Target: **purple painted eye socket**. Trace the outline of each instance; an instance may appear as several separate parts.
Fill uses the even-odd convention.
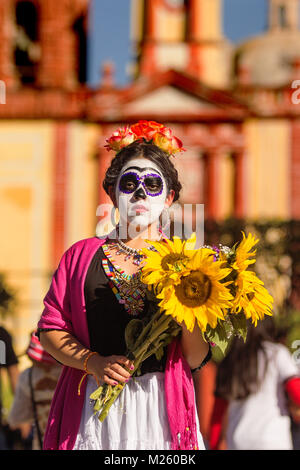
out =
[[[161,194],[164,186],[163,181],[160,175],[153,173],[146,174],[141,177],[135,172],[128,172],[123,175],[120,179],[119,184],[119,190],[124,193],[129,194],[135,192],[141,183],[147,195],[152,196],[152,197],[157,196]]]

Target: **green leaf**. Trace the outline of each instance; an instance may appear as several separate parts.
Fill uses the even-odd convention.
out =
[[[228,349],[230,343],[230,339],[228,329],[226,322],[223,321],[218,323],[216,328],[212,329],[209,325],[205,333],[207,338],[209,342],[213,343],[215,346],[219,348],[223,356],[225,356]]]
[[[93,400],[97,400],[101,395],[103,391],[103,386],[98,387],[90,396],[90,399]]]
[[[100,399],[98,398],[95,402],[93,409],[94,410],[94,414],[95,414],[99,411],[100,411],[101,406],[102,404]]]
[[[244,314],[241,312],[237,314],[228,314],[225,320],[220,320],[217,325],[216,329],[212,329],[209,325],[205,333],[205,335],[209,342],[211,342],[215,344],[222,356],[226,355],[229,347],[234,336],[241,337],[246,342],[248,323],[247,325],[247,320]]]

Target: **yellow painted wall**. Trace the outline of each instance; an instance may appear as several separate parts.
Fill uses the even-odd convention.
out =
[[[156,36],[159,41],[165,41],[167,42],[172,41],[179,42],[184,41],[185,37],[185,27],[186,23],[185,16],[186,15],[181,12],[167,10],[166,8],[162,7],[157,9],[157,23]]]
[[[99,138],[99,126],[94,124],[86,124],[78,121],[74,121],[69,124],[69,144],[68,167],[69,180],[68,191],[67,226],[66,240],[65,242],[67,247],[79,240],[87,237],[94,236],[97,222],[96,213],[98,201],[99,187],[100,183],[98,178],[99,170],[96,154]]]
[[[54,142],[55,122],[49,120],[41,121],[0,121],[0,219],[1,223],[0,238],[0,272],[4,272],[10,286],[16,291],[18,303],[15,316],[7,319],[4,324],[13,335],[14,343],[17,353],[22,353],[27,347],[30,332],[35,328],[43,308],[43,299],[49,287],[53,271],[51,256],[52,221],[53,171]],[[95,157],[99,135],[99,126],[92,124],[86,124],[75,121],[68,124],[68,146],[67,161],[68,167],[66,236],[65,241],[66,248],[77,241],[94,235],[96,224],[98,164]]]
[[[199,24],[201,33],[200,38],[206,40],[218,40],[223,38],[222,29],[222,21],[221,0],[200,0],[199,4],[200,4],[201,11],[199,15],[200,25]]]
[[[290,135],[290,126],[288,122],[282,119],[274,120],[270,119],[260,120],[252,119],[245,124],[246,145],[248,150],[246,172],[248,182],[247,189],[247,215],[251,218],[289,218],[289,183],[290,179],[289,175]]]
[[[200,50],[200,61],[202,69],[201,81],[202,81],[207,85],[214,88],[227,88],[230,83],[229,77],[230,79],[231,56],[232,54],[230,45],[225,44],[208,44]]]
[[[29,330],[33,329],[42,304],[41,294],[45,291],[48,279],[47,275],[49,264],[49,249],[51,229],[50,211],[51,201],[51,189],[50,184],[53,129],[50,121],[0,121],[0,219],[1,223],[0,238],[0,271],[6,273],[8,282],[16,292],[18,303],[15,317],[7,320],[6,325],[13,334],[16,349],[18,353],[23,351],[28,341]]]

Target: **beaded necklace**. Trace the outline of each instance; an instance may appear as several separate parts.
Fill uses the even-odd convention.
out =
[[[120,304],[123,304],[128,314],[136,316],[143,311],[144,305],[144,299],[147,286],[140,280],[141,270],[138,271],[132,275],[126,274],[122,268],[116,264],[114,260],[107,244],[102,245],[103,251],[107,259],[102,258],[102,265],[108,278],[108,283]]]

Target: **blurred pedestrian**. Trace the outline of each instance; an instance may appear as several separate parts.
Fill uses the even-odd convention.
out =
[[[9,383],[12,393],[15,393],[17,383],[19,374],[18,361],[15,351],[14,352],[12,337],[5,328],[0,326],[0,450],[7,449],[9,448],[9,444],[8,440],[9,429],[4,419],[3,412],[3,405],[2,401],[3,393],[3,373],[2,369],[5,368],[7,372]]]
[[[300,405],[296,398],[296,397],[291,396],[292,393],[295,393],[293,388],[290,393],[291,399],[290,397],[288,403],[289,411],[292,419],[291,428],[292,433],[293,445],[294,450],[300,450]],[[293,354],[297,363],[298,371],[300,377],[300,358],[299,354],[300,350],[298,346],[298,348]]]
[[[247,450],[288,450],[293,449],[291,430],[290,404],[294,403],[296,407],[300,405],[300,381],[298,369],[294,360],[287,347],[274,341],[274,322],[268,318],[254,327],[252,324],[249,328],[246,343],[240,338],[234,338],[229,351],[218,367],[216,380],[215,401],[211,422],[210,439],[210,449]]]
[[[41,450],[43,445],[43,439],[48,419],[53,394],[62,369],[61,365],[44,350],[34,332],[31,335],[29,346],[26,352],[33,365],[26,369],[20,374],[13,403],[8,418],[8,423],[13,430],[21,427],[28,422],[33,426],[33,433],[32,450]]]

